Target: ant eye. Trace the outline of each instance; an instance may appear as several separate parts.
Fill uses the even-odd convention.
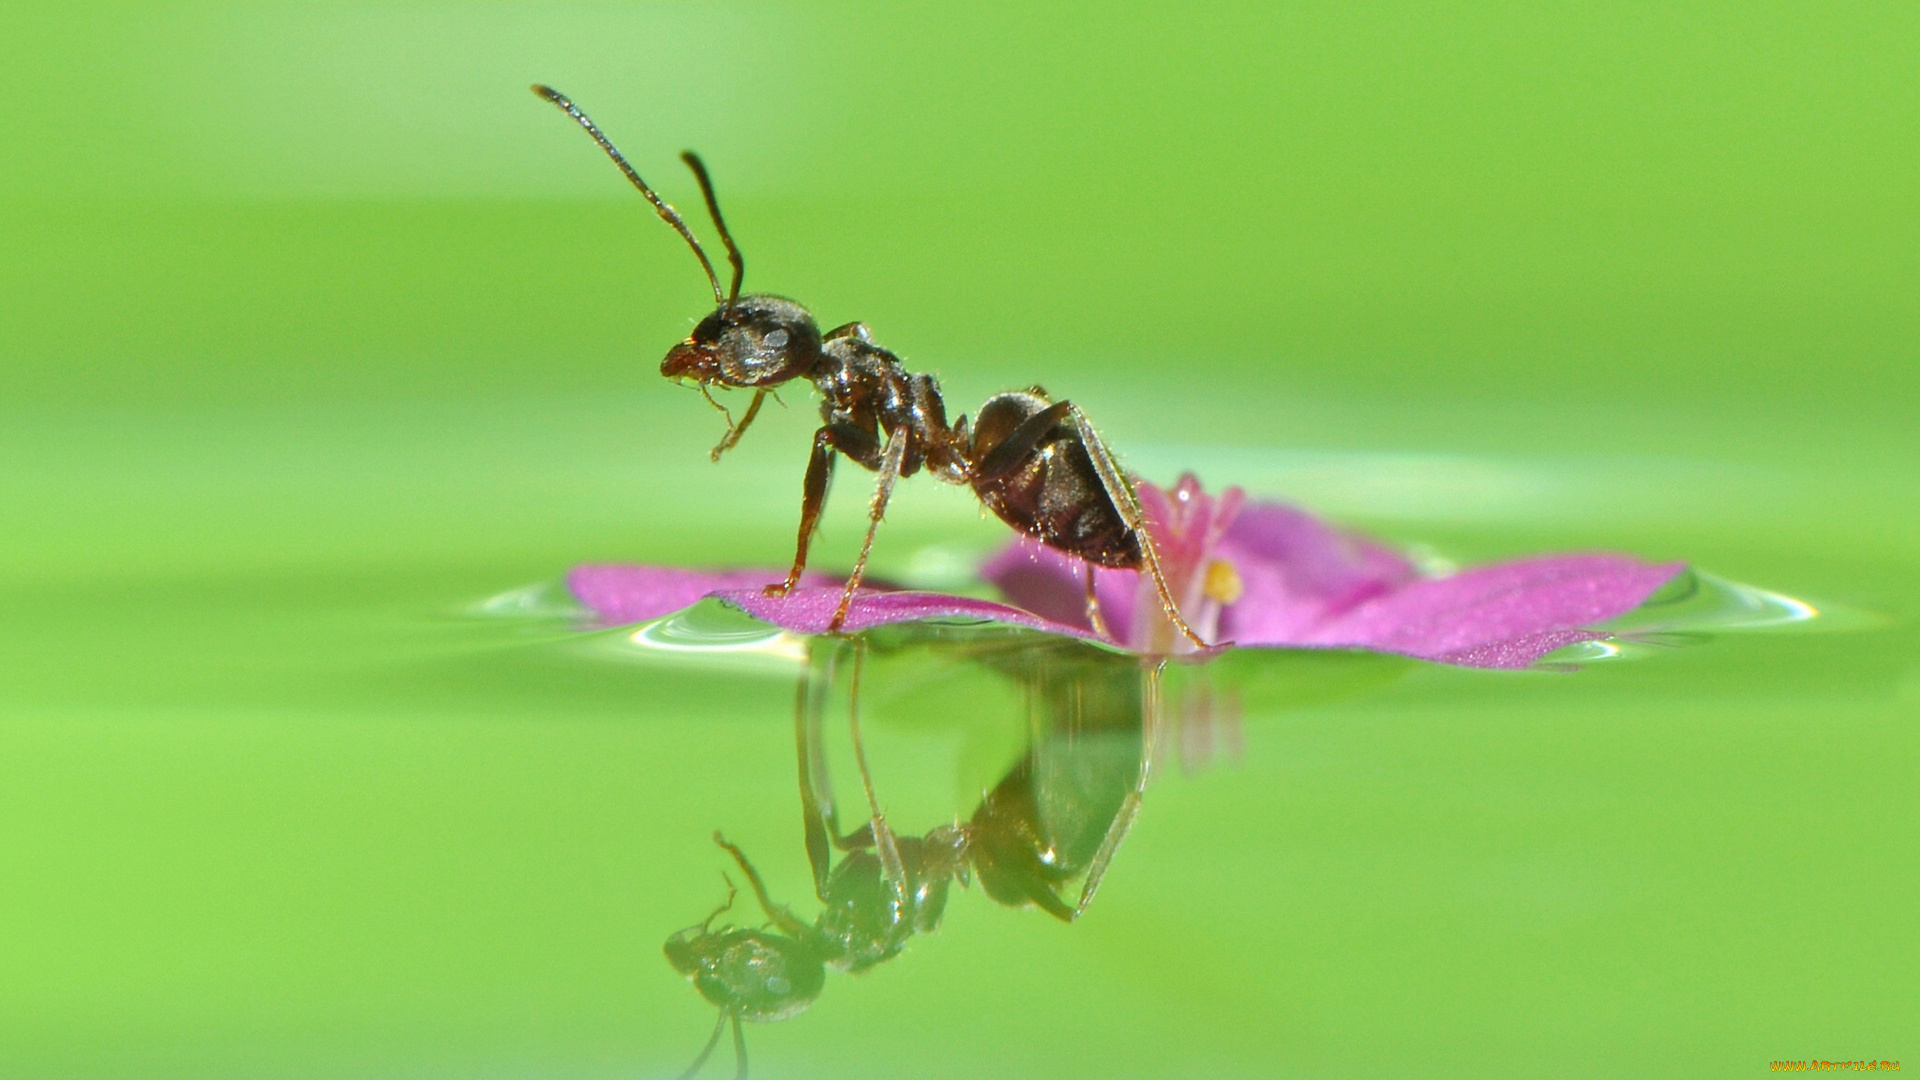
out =
[[[790,337],[785,329],[775,329],[766,335],[764,339],[765,343],[768,347],[778,349],[786,346]]]

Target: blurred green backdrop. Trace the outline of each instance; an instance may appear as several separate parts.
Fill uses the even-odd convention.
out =
[[[1903,620],[1920,600],[1920,10],[1909,4],[700,5],[696,4],[14,4],[0,18],[0,740],[0,1061],[27,1075],[477,1075],[677,1069],[704,1035],[705,1013],[657,958],[657,940],[712,905],[712,826],[793,846],[782,682],[715,694],[696,674],[610,667],[455,617],[464,604],[598,558],[778,564],[789,544],[811,404],[793,392],[718,470],[706,464],[718,417],[656,376],[658,358],[710,301],[693,261],[576,129],[525,90],[544,80],[576,97],[672,201],[698,204],[673,154],[700,148],[748,259],[748,287],[795,296],[830,324],[855,319],[946,386],[953,409],[1034,380],[1085,405],[1133,467],[1161,481],[1188,466],[1466,560],[1552,547],[1618,547],[1880,615],[1877,633],[1733,641],[1553,684],[1422,669],[1394,692],[1250,726],[1244,770],[1166,785],[1163,839],[1136,838],[1141,878],[1103,893],[1115,923],[1074,928],[1100,975],[1058,957],[1003,1008],[1006,975],[961,960],[1063,949],[1053,930],[995,909],[918,945],[919,981],[829,991],[839,1010],[755,1033],[779,1071],[965,1073],[982,1052],[1040,1070],[1469,1074],[1487,1068],[1609,1075],[1617,1052],[1728,1074],[1783,1057],[1898,1057],[1913,1045],[1917,642]],[[1002,537],[959,492],[909,484],[875,556],[882,572],[929,581]],[[1551,949],[1501,937],[1500,889],[1528,889],[1525,858],[1477,872],[1474,851],[1557,851],[1566,892],[1609,912],[1604,929],[1558,910]],[[1557,798],[1600,807],[1626,867],[1582,863],[1594,837],[1552,816]],[[1240,896],[1180,893],[1180,852],[1207,873],[1247,855]],[[847,562],[863,500],[844,482],[819,559]],[[1388,852],[1430,821],[1460,879]],[[1155,970],[1248,980],[1229,1006]],[[1433,923],[1392,903],[1439,889],[1458,903]],[[1485,811],[1502,781],[1524,828]]]

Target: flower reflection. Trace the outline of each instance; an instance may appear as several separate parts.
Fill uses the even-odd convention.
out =
[[[1617,554],[1556,555],[1485,565],[1442,577],[1425,576],[1402,555],[1367,537],[1332,526],[1291,505],[1250,500],[1236,487],[1210,497],[1190,474],[1167,490],[1141,481],[1138,494],[1168,582],[1186,618],[1207,639],[1243,647],[1364,649],[1471,667],[1524,668],[1555,649],[1608,636],[1592,626],[1633,610],[1685,567],[1677,562],[1653,564]],[[1097,641],[1151,656],[1194,651],[1166,618],[1150,583],[1133,570],[1096,569],[1095,604],[1086,603],[1085,563],[1031,539],[1022,539],[986,563],[982,576],[1007,598],[1001,602],[929,592],[864,588],[856,595],[843,629],[849,632],[914,620],[978,619]],[[760,587],[779,576],[773,571],[703,571],[651,566],[595,565],[574,568],[568,588],[603,620],[613,625],[656,618],[711,596],[790,631],[823,634],[840,599],[841,582],[811,574],[791,594],[769,598]]]

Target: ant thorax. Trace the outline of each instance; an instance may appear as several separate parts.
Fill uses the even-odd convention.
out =
[[[823,345],[821,358],[810,380],[822,395],[821,414],[826,422],[856,422],[863,417],[872,417],[888,430],[910,423],[906,403],[910,373],[898,356],[870,341],[862,324],[852,324],[858,329],[839,337],[829,337]]]

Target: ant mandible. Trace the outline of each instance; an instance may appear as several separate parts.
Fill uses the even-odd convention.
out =
[[[710,453],[715,462],[742,437],[770,391],[796,378],[809,380],[822,396],[821,415],[805,477],[795,559],[785,581],[766,587],[768,596],[788,595],[801,580],[838,453],[878,474],[865,540],[827,630],[839,632],[863,578],[874,539],[897,479],[922,469],[948,483],[970,486],[981,502],[1012,527],[1086,563],[1086,607],[1092,627],[1105,632],[1094,592],[1096,566],[1144,571],[1151,578],[1167,618],[1196,648],[1208,647],[1182,617],[1163,573],[1132,486],[1084,414],[1069,401],[1052,402],[1040,387],[999,394],[983,404],[970,428],[966,415],[949,424],[936,379],[909,371],[896,355],[874,343],[865,324],[848,323],[822,335],[809,312],[794,301],[766,294],[740,295],[745,263],[720,213],[708,171],[692,150],[680,155],[695,176],[732,268],[731,287],[723,292],[713,264],[678,212],[653,191],[591,119],[560,91],[536,84],[531,89],[579,123],[661,216],[689,244],[711,283],[717,307],[661,363],[664,377],[691,381],[727,419],[728,431]],[[756,391],[738,423],[710,394],[711,385]]]

